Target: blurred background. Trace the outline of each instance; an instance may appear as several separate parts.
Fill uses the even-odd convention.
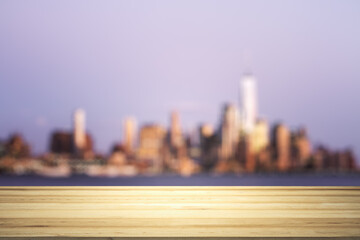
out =
[[[360,134],[359,130],[360,50],[360,2],[348,0],[287,1],[283,0],[263,1],[154,1],[14,1],[2,0],[0,7],[0,185],[9,185],[245,185],[359,185]]]

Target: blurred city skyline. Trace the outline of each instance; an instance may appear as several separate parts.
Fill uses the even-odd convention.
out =
[[[48,144],[49,148],[43,155],[34,156],[31,147],[21,134],[12,134],[5,140],[0,141],[0,174],[8,174],[23,175],[30,174],[55,177],[68,177],[74,175],[101,176],[113,177],[118,176],[126,176],[176,174],[187,176],[204,173],[211,174],[274,173],[355,173],[359,170],[352,149],[331,149],[322,144],[313,145],[308,137],[307,129],[303,126],[291,129],[284,123],[269,124],[266,119],[262,119],[258,114],[257,83],[256,78],[251,74],[247,73],[242,76],[239,86],[239,94],[240,106],[231,103],[227,103],[223,105],[219,115],[219,125],[215,126],[207,123],[201,124],[191,132],[183,131],[180,115],[177,111],[171,111],[168,126],[163,126],[157,123],[138,124],[135,117],[128,117],[123,120],[123,138],[111,147],[111,152],[104,154],[98,152],[94,147],[94,138],[86,129],[86,110],[78,108],[72,113],[72,128],[65,130],[53,129]]]
[[[179,110],[182,126],[186,130],[197,128],[199,123],[219,124],[220,109],[225,102],[239,103],[237,86],[243,72],[252,70],[258,81],[259,114],[271,123],[280,121],[290,127],[306,126],[313,144],[322,143],[336,149],[352,146],[358,158],[360,154],[360,136],[357,132],[360,115],[357,105],[360,101],[360,73],[358,66],[360,59],[360,31],[356,23],[360,21],[360,3],[356,1],[204,1],[51,1],[1,1],[0,6],[0,90],[0,140],[15,132],[21,133],[37,154],[48,150],[49,135],[55,129],[72,129],[69,114],[79,107],[87,111],[87,129],[95,138],[95,150],[106,154],[113,144],[122,140],[122,124],[125,117],[134,116],[139,124],[154,122],[168,126],[170,111]]]

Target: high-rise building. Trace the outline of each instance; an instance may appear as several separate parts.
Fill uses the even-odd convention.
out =
[[[86,133],[85,120],[86,122],[85,115],[85,111],[82,109],[78,109],[74,112],[73,119],[73,137],[74,147],[75,153],[82,153],[84,150],[86,146]]]
[[[202,124],[202,126],[201,124],[199,128],[200,134],[200,139],[203,138],[209,137],[213,135],[214,133],[214,129],[212,125],[210,124]]]
[[[184,142],[182,134],[179,115],[177,111],[173,111],[171,114],[171,118],[170,135],[170,142],[172,147],[178,148],[182,146],[183,146]]]
[[[242,78],[240,82],[240,102],[241,128],[242,128],[244,132],[248,134],[252,132],[255,126],[257,119],[257,90],[256,81],[253,75],[249,74],[245,74]]]
[[[227,160],[233,157],[234,157],[239,141],[239,114],[238,110],[235,105],[229,104],[225,104],[222,117],[220,129],[221,136],[220,157],[221,160]]]
[[[56,131],[51,134],[50,143],[50,152],[58,154],[72,154],[73,152],[73,134],[70,132],[60,131]]]
[[[21,135],[17,134],[12,134],[9,138],[4,147],[5,153],[5,155],[15,158],[25,158],[30,156],[31,154],[31,149],[27,142],[25,141]]]
[[[246,135],[242,138],[241,145],[240,143],[242,151],[241,154],[245,161],[245,171],[249,173],[254,172],[257,166],[256,156],[254,150],[254,146],[251,135]]]
[[[256,123],[252,132],[248,134],[241,135],[239,147],[239,159],[242,163],[245,168],[246,172],[253,172],[259,170],[266,170],[271,163],[271,159],[268,155],[268,147],[270,142],[269,137],[269,127],[267,121],[263,120],[258,120]]]
[[[272,144],[273,142],[274,155],[277,165],[278,170],[281,171],[287,171],[291,167],[290,158],[290,132],[288,128],[284,125],[282,124],[278,124],[274,127],[272,137],[273,135],[273,139]]]
[[[126,151],[129,152],[133,152],[135,146],[136,138],[136,134],[137,130],[136,127],[136,122],[135,118],[131,117],[127,117],[126,119],[125,117],[123,129],[124,130],[123,143],[124,146]]]
[[[214,129],[212,125],[210,124],[203,124],[199,126],[199,135],[201,154],[201,161],[200,159],[201,164],[205,171],[210,171],[208,170],[215,166],[218,156],[218,135],[214,133]]]
[[[147,125],[143,126],[140,130],[139,142],[139,146],[137,154],[138,159],[151,165],[152,172],[158,172],[162,170],[163,166],[162,152],[165,138],[166,134],[166,130],[162,126],[154,124],[150,124],[152,125]]]
[[[251,152],[255,153],[253,154],[257,154],[259,153],[267,147],[269,143],[269,127],[267,121],[263,120],[258,120],[260,121],[257,121],[251,134],[250,133],[251,148]]]
[[[309,140],[307,136],[307,132],[305,128],[300,128],[300,129],[292,134],[292,144],[291,142],[292,148],[292,158],[293,166],[302,168],[306,166],[307,165],[311,155],[311,145]]]

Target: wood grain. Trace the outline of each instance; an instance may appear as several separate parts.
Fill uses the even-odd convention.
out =
[[[360,187],[0,187],[0,237],[154,237],[312,237],[360,237]]]

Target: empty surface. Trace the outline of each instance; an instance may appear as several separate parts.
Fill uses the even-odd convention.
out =
[[[0,187],[0,237],[47,237],[51,236],[64,237],[353,237],[360,236],[360,187]]]

